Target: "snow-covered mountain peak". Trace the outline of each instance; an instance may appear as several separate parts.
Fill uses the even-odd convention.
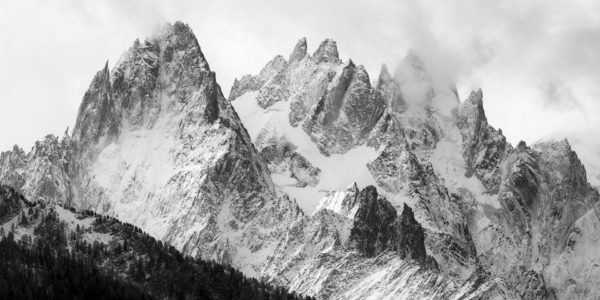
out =
[[[177,21],[141,42],[137,39],[110,72],[106,66],[95,76],[82,101],[73,134],[73,140],[57,141],[31,152],[27,157],[3,155],[1,179],[10,182],[30,199],[59,202],[112,215],[143,228],[152,235],[175,246],[186,254],[198,255],[234,265],[253,275],[270,254],[283,229],[301,212],[290,198],[276,195],[269,171],[255,149],[248,134],[231,105],[223,96],[214,73],[210,69],[189,26]]]
[[[177,21],[173,23],[167,23],[156,33],[147,38],[146,41],[162,44],[161,47],[166,49],[165,54],[165,60],[169,61],[169,56],[172,54],[171,51],[188,51],[192,60],[198,60],[194,62],[200,65],[203,70],[210,71],[210,68],[200,48],[200,46],[190,26],[180,21]],[[139,44],[134,42],[134,47]]]

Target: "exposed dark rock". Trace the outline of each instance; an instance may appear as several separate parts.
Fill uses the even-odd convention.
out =
[[[353,228],[351,229],[350,238],[351,243],[359,252],[368,257],[374,256],[388,249],[394,244],[389,242],[394,235],[393,231],[394,229],[393,224],[397,217],[396,209],[387,200],[379,197],[376,188],[372,186],[367,186],[358,194],[359,208],[355,216]]]
[[[539,165],[536,158],[536,154],[532,151],[521,141],[515,150],[507,159],[507,173],[503,175],[503,183],[500,189],[499,196],[500,202],[503,208],[502,212],[509,224],[511,229],[518,229],[522,234],[527,234],[530,238],[530,224],[533,205],[537,201],[540,191]]]
[[[399,217],[396,210],[386,199],[379,196],[375,187],[369,185],[358,194],[359,208],[355,216],[353,227],[350,234],[350,244],[366,257],[373,257],[387,250],[396,252],[403,259],[411,259],[423,262],[427,260],[430,266],[436,266],[434,258],[428,258],[425,247],[425,236],[422,226],[416,220],[412,210],[408,205],[404,204],[402,213]]]
[[[394,227],[393,234],[390,240],[392,241],[392,249],[396,251],[402,259],[407,258],[417,260],[424,260],[428,257],[425,248],[425,238],[422,226],[418,223],[414,217],[414,214],[412,210],[408,205],[404,204],[402,212],[398,219],[394,222],[393,227]]]
[[[375,126],[385,110],[385,103],[378,92],[371,87],[370,80],[363,66],[355,66],[351,60],[333,81],[330,87],[313,108],[303,126],[304,131],[308,133],[324,155],[339,153],[344,153],[354,146],[363,143],[368,135]]]
[[[467,169],[466,176],[470,177],[474,175],[481,181],[490,193],[497,193],[501,182],[500,174],[501,172],[499,164],[505,158],[512,148],[500,130],[496,130],[488,124],[483,107],[482,99],[483,95],[481,89],[472,92],[466,101],[462,103],[458,112],[457,123],[462,135],[464,150],[463,155],[465,159]]]
[[[368,74],[362,65],[356,68],[356,72],[350,85],[346,92],[345,98],[342,108],[343,112],[346,117],[352,136],[355,141],[362,141],[375,126],[385,110],[386,105],[380,94],[374,91],[371,86]]]
[[[113,99],[108,63],[107,61],[105,67],[96,74],[83,98],[82,102],[80,106],[73,136],[80,141],[97,143],[100,137],[105,136],[113,138],[118,134],[120,118]]]

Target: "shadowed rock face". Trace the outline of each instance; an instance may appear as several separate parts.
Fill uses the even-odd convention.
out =
[[[539,190],[540,186],[538,177],[539,171],[539,166],[536,159],[536,154],[532,151],[522,142],[516,148],[514,153],[509,156],[507,166],[508,173],[504,175],[503,184],[499,195],[504,209],[505,217],[511,229],[519,230],[521,234],[531,234],[529,227],[531,219],[531,214],[534,203],[538,202]]]
[[[99,71],[94,78],[83,98],[79,111],[73,136],[84,143],[97,143],[101,137],[105,136],[114,138],[118,133],[120,125],[120,115],[114,102],[110,79],[110,74],[107,62],[103,70]]]
[[[413,211],[408,205],[404,204],[402,213],[399,217],[396,210],[385,198],[378,196],[376,188],[372,186],[368,186],[358,194],[358,203],[359,207],[354,218],[353,228],[350,233],[350,244],[367,257],[373,257],[385,251],[394,251],[403,259],[407,258],[419,261],[425,261],[427,257],[425,246],[425,238],[423,229],[414,217]]]
[[[416,260],[425,260],[427,256],[424,243],[425,239],[423,229],[414,217],[413,211],[408,205],[404,204],[402,213],[397,220],[393,223],[394,231],[393,229],[394,236],[392,236],[392,248],[399,254],[401,258],[410,258]]]
[[[397,213],[395,209],[387,200],[379,197],[376,188],[372,186],[368,186],[359,193],[358,200],[360,206],[354,218],[354,224],[350,234],[350,242],[362,253],[368,257],[374,256],[390,248],[390,240],[393,235],[393,223],[396,219]]]
[[[457,125],[460,129],[463,141],[463,154],[467,168],[465,176],[470,177],[475,175],[491,193],[497,193],[501,179],[500,176],[500,164],[511,149],[501,131],[498,131],[488,124],[483,107],[483,94],[480,89],[471,93],[467,100],[462,103],[457,115]]]

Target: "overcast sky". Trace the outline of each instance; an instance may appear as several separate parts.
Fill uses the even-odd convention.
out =
[[[235,77],[248,73],[257,73],[266,62],[277,54],[289,55],[298,38],[306,36],[312,53],[322,40],[329,37],[336,40],[342,57],[366,66],[372,78],[376,77],[383,62],[393,66],[411,47],[425,57],[428,66],[434,73],[455,78],[462,100],[466,97],[471,88],[483,88],[485,109],[492,125],[501,128],[513,144],[522,139],[530,143],[556,132],[583,132],[596,136],[600,125],[600,58],[600,1],[569,0],[563,1],[379,1],[375,0],[355,1],[194,1],[58,0],[54,1],[2,0],[0,7],[0,152],[18,144],[28,150],[34,142],[49,133],[62,135],[67,126],[73,126],[79,104],[93,76],[108,59],[111,67],[137,36],[143,38],[165,22],[180,20],[191,25],[209,62],[226,95]]]

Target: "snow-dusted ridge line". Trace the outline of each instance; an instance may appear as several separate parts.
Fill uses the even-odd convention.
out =
[[[349,147],[337,136],[325,137],[342,145],[340,156],[349,157],[352,150],[364,147],[374,152],[359,159],[348,159],[347,163],[372,167],[356,175],[363,182],[375,185],[397,208],[406,202],[415,208],[417,217],[427,229],[427,247],[438,261],[443,273],[463,279],[485,281],[484,286],[458,289],[475,297],[498,295],[502,297],[549,297],[568,298],[569,294],[561,293],[575,287],[584,288],[595,285],[590,281],[560,279],[544,283],[544,278],[555,278],[559,269],[542,262],[552,261],[553,254],[532,250],[535,244],[560,252],[564,248],[542,238],[557,216],[556,207],[549,214],[546,209],[565,196],[557,197],[553,179],[546,183],[546,178],[568,179],[564,188],[577,190],[569,217],[554,222],[563,228],[558,236],[566,237],[565,229],[598,205],[598,192],[587,184],[584,168],[567,143],[558,141],[546,146],[536,143],[531,149],[522,142],[514,148],[499,131],[488,125],[483,108],[481,90],[473,92],[463,103],[459,103],[457,92],[429,80],[425,64],[412,52],[391,76],[385,65],[374,87],[386,98],[386,109],[367,140]],[[354,182],[343,170],[322,162],[323,157],[329,158],[335,155],[320,148],[322,136],[302,124],[308,121],[332,128],[346,121],[342,112],[332,126],[327,118],[329,109],[335,114],[340,102],[342,106],[352,99],[351,89],[344,86],[338,95],[346,69],[354,63],[321,63],[306,53],[306,39],[300,39],[287,63],[280,55],[268,63],[258,76],[246,75],[233,85],[230,99],[244,123],[250,124],[253,140],[259,150],[266,145],[283,142],[292,144],[296,151],[324,173],[338,174],[340,186],[322,190],[322,200],[317,204],[309,199],[310,188],[288,188],[290,174],[272,170],[275,184],[300,201],[300,206],[317,219],[322,217],[321,210],[328,210],[344,216],[349,211],[339,206],[348,193],[344,188]],[[317,269],[308,272],[293,265],[287,265],[291,276],[284,280],[299,289],[302,281],[314,282],[310,277]],[[328,293],[326,297],[336,297],[330,294],[332,287],[320,284],[309,287],[312,292]],[[561,166],[567,173],[549,171],[554,160],[563,160],[568,158]],[[317,264],[319,276],[334,276],[324,271],[325,266]],[[451,253],[457,246],[470,255]],[[531,237],[523,228],[537,232]],[[298,98],[309,107],[298,106]],[[527,257],[534,257],[538,262],[528,262]],[[516,273],[521,280],[509,279]],[[267,97],[274,90],[283,92]],[[541,220],[529,217],[540,214]],[[279,270],[272,278],[282,276]],[[578,174],[570,180],[571,172]],[[531,181],[525,185],[518,180]],[[490,270],[495,276],[484,273]],[[587,259],[597,259],[585,254]],[[524,287],[522,280],[529,281]]]
[[[423,62],[413,53],[391,74],[385,69],[373,84],[363,67],[340,60],[336,43],[328,39],[310,56],[305,39],[299,41],[288,60],[278,55],[257,75],[237,79],[228,101],[223,96],[190,28],[179,21],[142,42],[137,40],[111,71],[107,66],[97,73],[82,101],[74,134],[61,139],[49,136],[28,154],[18,148],[0,155],[0,180],[16,187],[31,199],[48,202],[62,202],[117,216],[187,253],[232,264],[245,272],[320,298],[376,297],[401,298],[570,298],[566,291],[600,286],[596,268],[585,268],[582,277],[563,271],[570,266],[585,266],[599,258],[592,250],[597,231],[598,192],[587,183],[585,170],[568,143],[558,142],[511,146],[485,119],[482,91],[476,91],[461,104],[454,90],[432,81]],[[436,269],[386,250],[372,258],[363,255],[350,237],[363,204],[354,197],[371,184],[377,191],[376,203],[389,203],[400,214],[407,203],[423,229],[425,250],[437,263]],[[378,221],[361,222],[366,228],[386,232]],[[391,212],[382,204],[378,213]]]

